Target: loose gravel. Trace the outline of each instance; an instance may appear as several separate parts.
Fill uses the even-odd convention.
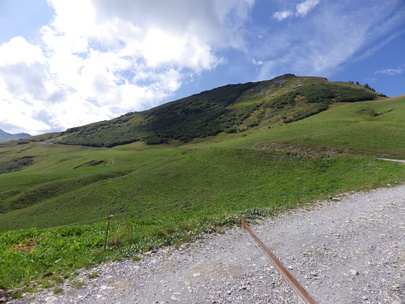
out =
[[[405,200],[405,185],[396,187],[380,189],[362,193],[357,193],[320,203],[308,210],[303,209],[291,211],[274,218],[267,219],[250,227],[267,246],[282,262],[318,303],[326,304],[337,303],[376,303],[405,304],[405,244],[404,240]],[[246,232],[239,228],[233,228],[224,234],[208,235],[203,241],[184,245],[181,249],[168,248],[145,254],[140,261],[125,260],[103,264],[93,269],[82,271],[75,281],[66,281],[62,287],[64,292],[55,294],[49,290],[27,295],[20,299],[12,300],[13,304],[30,303],[137,303],[142,304],[209,303],[273,303],[302,303],[272,266],[269,260],[251,239]]]

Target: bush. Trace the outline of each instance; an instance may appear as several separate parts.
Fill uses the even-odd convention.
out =
[[[147,138],[145,141],[146,144],[150,145],[161,144],[168,143],[168,140],[164,138],[160,138],[160,137],[155,136],[153,137]]]

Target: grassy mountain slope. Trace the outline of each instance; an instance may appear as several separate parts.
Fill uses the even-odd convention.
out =
[[[318,113],[327,109],[331,104],[343,102],[353,102],[373,99],[377,97],[376,93],[362,86],[346,83],[330,83],[325,78],[309,77],[298,77],[288,74],[269,81],[232,85],[228,85],[165,104],[147,111],[136,113],[129,113],[113,120],[100,122],[80,127],[69,129],[58,138],[52,141],[63,144],[80,145],[99,147],[111,147],[138,141],[144,141],[149,144],[157,144],[166,143],[172,140],[178,140],[182,142],[188,142],[196,138],[202,138],[216,135],[222,132],[231,133],[242,132],[262,124],[274,124],[280,122],[290,123]]]
[[[291,180],[295,180],[297,173],[293,170],[309,169],[303,175],[310,175],[308,181],[319,184],[318,178],[330,180],[322,174],[333,175],[329,170],[317,170],[317,166],[330,166],[343,160],[362,159],[375,169],[381,161],[373,160],[367,156],[378,157],[405,158],[405,144],[402,139],[405,129],[405,115],[404,97],[383,100],[341,104],[329,110],[296,122],[270,127],[262,126],[240,133],[223,133],[218,136],[205,138],[178,146],[178,143],[149,146],[140,142],[113,148],[101,148],[35,143],[20,145],[2,145],[0,157],[0,168],[24,160],[30,160],[19,171],[11,170],[0,175],[0,210],[3,214],[0,229],[5,230],[32,227],[47,227],[102,217],[109,212],[138,212],[146,204],[159,206],[176,202],[186,202],[202,206],[208,201],[211,209],[231,210],[228,204],[235,201],[239,211],[241,206],[246,209],[280,203],[288,188],[280,188],[279,183],[286,183],[292,187]],[[383,178],[378,170],[371,178],[349,166],[350,170],[364,179],[351,184],[349,188],[376,185],[395,172],[402,174],[401,165],[384,163],[380,165],[397,168]],[[329,195],[328,181],[324,189],[312,190],[307,186],[305,191],[293,189],[291,201],[309,200]],[[275,168],[277,162],[283,163],[284,158],[288,160],[285,165],[288,172]],[[259,161],[263,158],[275,159],[267,164]],[[348,190],[343,186],[332,190],[336,192]],[[339,174],[340,184],[346,182],[343,174]],[[256,164],[264,170],[254,174]],[[252,191],[257,187],[265,193]],[[260,179],[267,180],[261,186]],[[244,197],[251,203],[242,202]]]
[[[405,133],[404,106],[404,95],[399,97],[375,101],[368,101],[350,104],[336,105],[331,109],[295,123],[272,128],[270,132],[264,129],[249,133],[249,140],[244,140],[247,146],[251,145],[259,149],[289,150],[299,152],[334,152],[381,157],[405,159],[405,142],[402,138]],[[236,140],[235,145],[239,146],[239,140]]]
[[[47,273],[64,273],[109,258],[128,256],[182,240],[191,240],[200,237],[200,233],[212,231],[223,225],[237,222],[238,217],[252,218],[262,215],[268,215],[315,200],[329,198],[341,192],[377,187],[404,182],[405,170],[402,164],[379,160],[375,157],[405,158],[403,135],[405,130],[405,96],[392,98],[353,102],[332,102],[329,96],[326,101],[308,103],[310,97],[321,96],[316,100],[323,100],[328,93],[309,94],[304,91],[320,83],[329,85],[325,79],[306,78],[307,86],[299,87],[303,79],[288,76],[279,81],[298,81],[290,86],[274,86],[269,93],[265,82],[236,93],[238,97],[223,101],[228,112],[255,106],[254,111],[237,125],[231,125],[237,132],[221,132],[213,136],[196,136],[191,142],[185,143],[169,138],[168,143],[152,145],[139,141],[111,148],[25,142],[1,144],[0,150],[0,216],[0,270],[0,284],[6,287],[40,278]],[[162,115],[168,115],[167,108],[179,106],[174,102],[131,117],[145,124]],[[308,107],[324,103],[329,109],[295,120],[294,115]],[[108,240],[108,251],[103,251],[105,232],[105,219],[111,211],[114,215]],[[54,134],[37,137],[39,141],[68,139],[67,135]],[[276,94],[270,98],[272,106],[263,102],[263,96]],[[41,230],[37,229],[71,224],[82,223],[78,225]],[[19,248],[19,244],[29,244],[28,251]],[[69,135],[80,134],[80,128]]]

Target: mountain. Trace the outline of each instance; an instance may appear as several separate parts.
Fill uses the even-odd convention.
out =
[[[4,142],[12,140],[16,140],[28,137],[32,136],[26,133],[11,134],[4,131],[0,129],[0,142]]]
[[[108,121],[103,121],[80,127],[71,128],[51,140],[59,144],[80,145],[98,147],[111,147],[141,141],[151,144],[159,144],[177,141],[185,143],[197,138],[202,138],[216,135],[223,132],[228,133],[244,132],[257,126],[272,125],[280,123],[290,123],[321,112],[327,109],[334,103],[354,102],[375,99],[378,95],[367,86],[357,85],[353,83],[331,82],[324,78],[316,77],[298,77],[292,74],[287,74],[267,81],[253,82],[242,84],[228,85],[203,92],[156,107],[147,111],[130,113]]]

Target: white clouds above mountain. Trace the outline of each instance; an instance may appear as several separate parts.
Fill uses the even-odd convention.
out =
[[[107,119],[129,111],[140,110],[156,105],[164,98],[176,91],[181,85],[185,74],[196,73],[212,69],[222,62],[222,58],[217,56],[214,50],[219,48],[240,47],[244,40],[239,35],[238,28],[247,17],[253,1],[227,1],[219,0],[191,2],[183,0],[171,1],[133,1],[49,0],[49,4],[54,8],[55,14],[51,23],[41,28],[41,41],[28,42],[22,37],[17,37],[0,46],[0,89],[3,93],[1,99],[2,107],[8,106],[8,111],[1,114],[0,119],[4,124],[24,126],[21,117],[29,117],[32,133],[44,132],[84,124],[96,120]],[[19,103],[19,107],[11,106]]]
[[[44,25],[33,37],[18,36],[0,43],[0,128],[13,133],[24,131],[33,134],[49,132],[118,116],[127,112],[143,110],[166,101],[188,83],[206,76],[215,78],[218,85],[230,82],[226,77],[243,81],[266,79],[285,73],[309,74],[327,76],[352,60],[369,56],[376,45],[382,46],[390,41],[387,37],[398,37],[405,7],[400,0],[386,0],[382,6],[379,0],[363,1],[302,0],[289,2],[278,0],[211,0],[201,1],[179,0],[168,1],[126,0],[46,0],[53,11],[53,18],[44,21]],[[17,11],[18,0],[4,0],[15,6]],[[259,10],[262,5],[266,6],[270,11]],[[27,20],[15,20],[22,24]]]

